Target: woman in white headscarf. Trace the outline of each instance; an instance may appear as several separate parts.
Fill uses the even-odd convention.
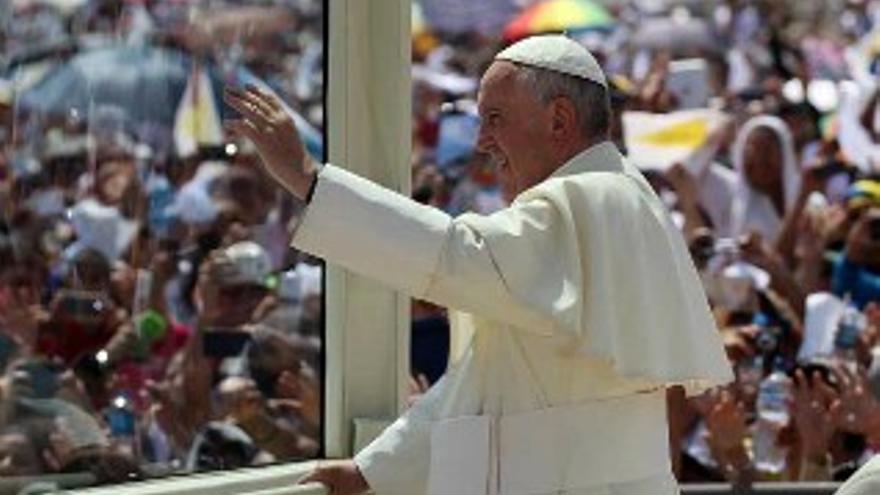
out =
[[[733,235],[740,235],[756,231],[767,241],[775,242],[781,233],[785,217],[794,207],[800,191],[801,173],[795,153],[792,134],[784,122],[776,116],[763,115],[748,120],[738,133],[733,150],[733,162],[738,175],[731,212]]]

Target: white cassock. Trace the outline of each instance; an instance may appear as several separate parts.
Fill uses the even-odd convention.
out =
[[[880,456],[876,455],[873,458],[860,468],[857,472],[850,476],[847,480],[835,493],[835,495],[874,495],[880,492]]]
[[[453,218],[328,164],[320,174],[312,201],[294,235],[294,246],[420,298],[450,307],[454,341],[464,341],[445,376],[417,403],[354,458],[377,495],[510,495],[569,494],[661,495],[679,493],[670,469],[664,388],[679,383],[694,393],[733,379],[699,279],[684,242],[661,203],[637,170],[623,159],[613,144],[605,142],[587,149],[556,171],[549,179],[518,196],[510,207],[488,216],[468,214]]]

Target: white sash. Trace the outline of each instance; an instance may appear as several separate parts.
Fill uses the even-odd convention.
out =
[[[493,492],[490,487],[491,467],[496,458],[492,446],[495,430],[492,418],[488,416],[466,416],[438,422],[433,428],[431,436],[431,459],[427,495],[486,495]]]
[[[665,395],[665,390],[657,391],[503,416],[497,420],[489,416],[466,416],[438,422],[432,432],[431,467],[428,485],[428,495],[530,495],[638,480],[670,473]]]

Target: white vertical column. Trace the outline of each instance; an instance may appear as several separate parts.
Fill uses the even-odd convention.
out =
[[[327,101],[327,137],[330,162],[408,195],[410,187],[411,115],[410,0],[328,0],[329,29],[328,38],[329,73],[326,81]],[[325,422],[326,457],[351,456],[354,418],[393,419],[401,411],[409,372],[409,298],[333,265],[328,265],[326,281],[326,336],[327,356]],[[393,269],[394,260],[388,259],[388,269]]]

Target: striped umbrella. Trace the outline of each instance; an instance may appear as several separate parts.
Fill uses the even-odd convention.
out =
[[[508,41],[515,41],[534,34],[557,32],[575,32],[598,29],[603,30],[612,28],[614,24],[614,18],[604,7],[592,1],[586,0],[547,0],[529,7],[511,21],[504,30],[504,38]]]

